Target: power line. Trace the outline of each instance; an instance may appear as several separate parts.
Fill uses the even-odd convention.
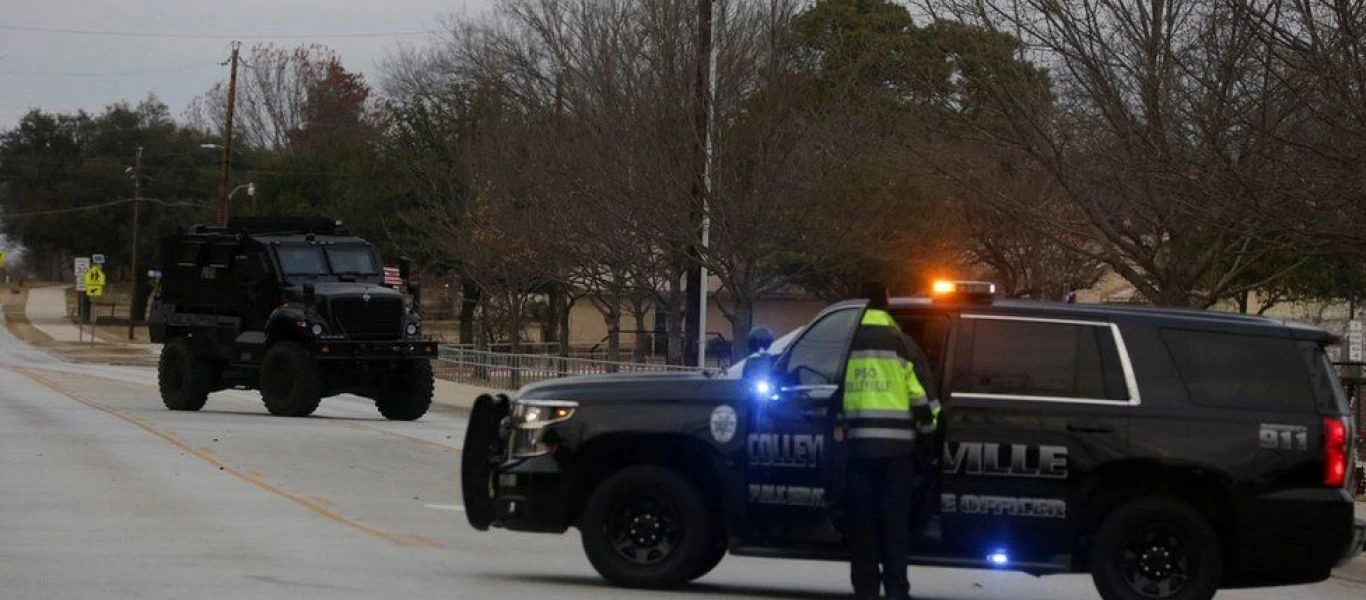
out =
[[[0,30],[26,32],[121,37],[196,39],[310,39],[333,38],[396,37],[429,35],[442,33],[437,30],[421,30],[366,32],[310,33],[278,33],[274,34],[258,33],[212,33],[152,32],[74,29],[33,26],[11,25],[0,25]]]
[[[0,219],[4,219],[18,217],[41,216],[81,212],[111,207],[131,203],[134,199],[129,199],[115,200],[99,204],[59,209],[55,209],[15,213],[5,212],[0,212]]]
[[[0,220],[20,217],[43,216],[81,212],[96,210],[129,204],[135,202],[134,198],[123,199],[110,201],[98,204],[75,207],[13,213],[0,211]],[[141,202],[148,202],[167,207],[183,207],[206,208],[210,203],[200,202],[170,201],[152,198],[141,198]]]
[[[195,63],[195,64],[172,67],[114,72],[61,72],[27,71],[6,70],[0,71],[0,75],[40,77],[106,77],[131,76],[184,71],[197,68],[218,68],[218,63]]]

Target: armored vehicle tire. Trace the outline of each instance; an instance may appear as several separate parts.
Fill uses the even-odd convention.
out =
[[[1223,578],[1223,553],[1218,535],[1203,515],[1187,504],[1170,498],[1148,497],[1130,501],[1111,513],[1100,526],[1092,547],[1090,561],[1094,583],[1104,600],[1208,600],[1214,596]]]
[[[375,402],[380,413],[389,420],[411,421],[421,418],[428,410],[432,402],[434,387],[433,371],[430,361],[424,359],[404,361],[399,363],[388,381],[383,386]]]
[[[675,471],[655,466],[632,466],[615,473],[599,485],[588,500],[579,523],[582,543],[587,556],[599,574],[612,584],[640,588],[667,588],[680,586],[700,576],[716,545],[713,517],[695,486]]]
[[[163,347],[158,361],[158,386],[163,402],[168,409],[175,411],[197,411],[203,408],[212,389],[213,366],[206,361],[195,356],[187,338],[174,338]]]
[[[260,374],[260,388],[265,406],[271,414],[279,416],[301,417],[310,415],[315,411],[321,401],[322,379],[319,370],[306,348],[297,342],[281,341],[270,347],[263,359]]]

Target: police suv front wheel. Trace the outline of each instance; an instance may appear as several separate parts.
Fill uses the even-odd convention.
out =
[[[701,495],[694,485],[675,471],[658,466],[632,466],[615,473],[600,484],[589,499],[579,524],[583,547],[592,565],[605,580],[616,585],[640,588],[668,588],[680,586],[699,576],[712,565],[717,527]]]
[[[1101,525],[1096,535],[1090,557],[1093,580],[1104,600],[1210,600],[1217,591],[1223,576],[1223,553],[1219,537],[1206,518],[1190,505],[1171,498],[1149,497],[1129,501],[1110,514]]]

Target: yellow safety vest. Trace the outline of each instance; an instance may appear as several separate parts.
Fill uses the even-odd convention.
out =
[[[932,433],[936,427],[939,409],[938,401],[930,398],[915,372],[909,346],[892,316],[883,310],[870,309],[865,312],[852,344],[843,384],[843,420],[853,455],[884,456],[904,454],[913,451],[917,436]]]

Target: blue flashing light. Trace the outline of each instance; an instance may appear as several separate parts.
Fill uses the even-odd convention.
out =
[[[773,395],[773,390],[771,382],[766,379],[760,379],[754,383],[754,390],[756,394],[763,398],[768,399]]]
[[[987,555],[987,562],[994,567],[999,567],[1009,565],[1009,556],[1004,550],[997,550]]]

